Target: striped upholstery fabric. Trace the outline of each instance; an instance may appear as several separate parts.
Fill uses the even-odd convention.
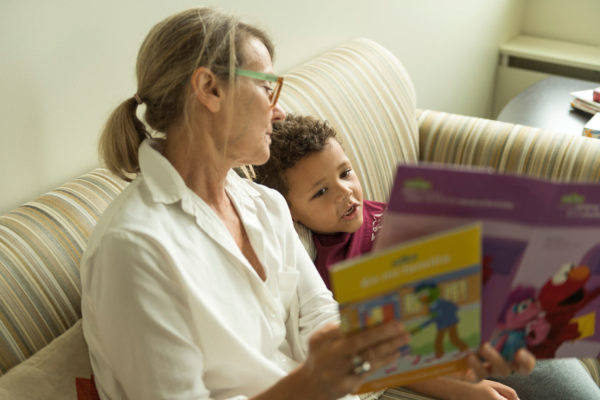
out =
[[[557,133],[542,129],[471,117],[428,110],[418,110],[420,160],[465,165],[492,167],[496,170],[558,180],[600,181],[600,140]]]
[[[124,187],[125,183],[105,170],[99,168],[67,183],[37,199],[0,216],[0,375],[35,353],[74,324],[80,317],[80,292],[79,261],[91,232],[98,218],[110,202]]]

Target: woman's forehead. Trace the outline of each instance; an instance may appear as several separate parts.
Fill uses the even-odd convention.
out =
[[[241,51],[243,55],[244,65],[246,67],[251,67],[260,68],[259,72],[272,72],[272,63],[270,54],[267,48],[261,40],[255,37],[251,36],[243,42]]]

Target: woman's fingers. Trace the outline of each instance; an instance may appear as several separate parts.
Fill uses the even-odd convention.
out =
[[[323,327],[311,337],[309,344],[309,354],[303,366],[303,373],[312,377],[308,380],[314,382],[315,387],[324,388],[340,397],[344,394],[355,391],[362,385],[367,376],[383,366],[391,363],[401,355],[398,349],[406,345],[410,341],[410,336],[400,322],[394,321],[348,335],[342,333],[339,325],[333,324]]]
[[[402,324],[396,321],[394,321],[356,333],[347,337],[349,343],[348,347],[354,349],[354,354],[355,361],[359,359],[368,363],[369,371],[364,371],[362,367],[357,367],[356,363],[353,363],[353,371],[363,372],[367,375],[380,368],[396,360],[400,355],[398,349],[406,345],[410,340],[410,335],[404,329]]]
[[[355,352],[362,352],[380,345],[386,344],[386,343],[393,347],[394,345],[401,344],[398,347],[408,343],[410,336],[404,329],[403,324],[397,321],[393,321],[373,327],[363,331],[360,331],[349,336],[347,338]]]

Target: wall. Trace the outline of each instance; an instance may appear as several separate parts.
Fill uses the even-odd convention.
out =
[[[600,0],[526,0],[524,4],[524,12],[522,30],[523,34],[596,46],[600,46]]]
[[[88,0],[23,1],[19,0],[1,0],[0,5],[0,120],[0,214],[97,165],[96,144],[103,123],[112,108],[135,92],[134,66],[136,54],[143,38],[152,25],[171,13],[190,7],[209,4],[205,1],[177,0],[105,0],[101,2]],[[278,49],[275,70],[281,72],[343,41],[360,36],[371,38],[383,44],[401,59],[416,85],[419,107],[480,116],[490,115],[498,45],[519,32],[523,8],[521,0],[419,0],[338,0],[322,1],[220,0],[218,4],[267,29],[275,39]]]

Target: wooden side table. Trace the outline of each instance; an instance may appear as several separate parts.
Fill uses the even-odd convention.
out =
[[[497,116],[496,120],[547,129],[572,135],[580,136],[587,121],[593,116],[573,108],[569,105],[573,98],[569,93],[576,91],[590,89],[600,86],[600,83],[563,77],[549,77],[534,84],[520,93],[507,103]]]

